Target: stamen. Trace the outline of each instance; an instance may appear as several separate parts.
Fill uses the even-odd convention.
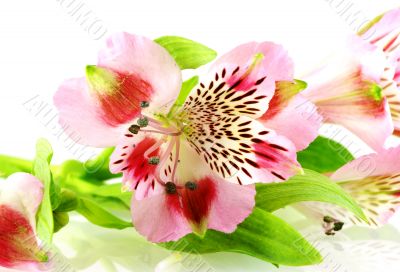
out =
[[[165,143],[166,140],[165,137],[163,138],[158,141],[153,145],[149,148],[148,148],[144,154],[144,157],[147,159],[149,159],[150,154],[157,150],[163,143]]]
[[[323,220],[324,222],[323,226],[325,231],[325,234],[331,236],[335,235],[337,231],[339,231],[343,228],[344,224],[344,222],[342,222],[330,216],[324,216]]]
[[[175,176],[177,168],[179,162],[180,148],[180,141],[179,137],[175,137],[174,142],[175,140],[175,159],[172,173],[171,177],[172,181],[175,181]]]
[[[166,183],[161,179],[160,174],[161,171],[163,166],[168,158],[174,146],[174,141],[171,141],[168,146],[161,158],[159,162],[158,166],[154,175],[154,176],[158,183],[159,183],[164,186],[165,186]]]
[[[175,129],[167,128],[162,125],[162,123],[157,120],[147,116],[143,115],[142,114],[142,118],[146,118],[148,122],[148,126],[158,130],[158,131],[162,132],[167,135],[171,135],[173,136],[177,134],[181,135],[181,132]]]
[[[137,125],[131,125],[129,129],[130,132],[134,134],[138,134],[138,133],[140,129],[141,128]]]
[[[164,127],[158,122],[155,122],[149,119],[148,118],[149,122],[149,125],[152,127],[161,131],[163,131],[171,133],[176,133],[180,131],[177,131],[177,130]]]
[[[146,108],[149,107],[149,102],[147,101],[141,101],[140,104],[141,109],[142,108]]]
[[[167,182],[165,185],[165,189],[167,194],[175,194],[177,193],[177,189],[176,185],[172,182]]]
[[[139,130],[143,132],[155,133],[167,135],[172,136],[177,136],[181,135],[181,132],[176,132],[170,133],[172,132],[165,132],[156,130],[144,129]]]
[[[154,157],[150,157],[148,160],[148,163],[152,165],[158,165],[160,162],[160,158],[156,156],[152,156]]]
[[[344,222],[335,222],[334,225],[333,230],[335,231],[339,231],[343,228]]]
[[[192,191],[196,189],[197,189],[197,184],[191,181],[188,181],[185,185],[186,188]]]
[[[149,120],[145,117],[141,117],[143,118],[139,118],[137,121],[137,123],[140,127],[144,127],[148,126],[149,122]]]

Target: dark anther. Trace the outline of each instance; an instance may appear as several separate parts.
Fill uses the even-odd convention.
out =
[[[329,216],[324,216],[323,221],[327,223],[331,223],[335,221],[335,219]]]
[[[160,158],[155,156],[156,157],[151,157],[148,159],[148,163],[152,165],[158,165],[160,161]]]
[[[137,125],[131,125],[129,129],[130,132],[134,134],[138,134],[138,133],[140,129],[141,128]]]
[[[149,107],[149,102],[147,101],[143,101],[141,102],[140,103],[140,107],[143,108]]]
[[[335,231],[339,231],[343,228],[344,222],[335,222],[334,225],[333,230]]]
[[[328,229],[325,233],[325,235],[330,236],[334,236],[335,234],[335,233],[331,228],[329,231]]]
[[[166,193],[169,194],[175,194],[177,191],[176,185],[172,182],[167,182],[165,185]]]
[[[197,189],[197,184],[191,181],[188,181],[185,185],[186,188],[193,191],[193,190]]]
[[[344,222],[342,222],[330,216],[324,216],[323,220],[324,222],[323,226],[325,231],[325,234],[328,235],[335,235],[335,233],[339,231],[343,228]]]
[[[145,117],[141,118],[140,117],[137,121],[137,124],[141,127],[145,127],[147,126],[149,122],[147,118]]]

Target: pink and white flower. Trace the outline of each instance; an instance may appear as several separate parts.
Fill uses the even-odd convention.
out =
[[[22,269],[25,271],[37,270],[40,263],[47,260],[47,255],[39,246],[35,231],[36,227],[36,222],[35,215],[42,200],[43,192],[42,183],[33,176],[25,173],[15,173],[7,178],[7,180],[0,181],[0,266],[8,268]]]
[[[331,179],[339,185],[353,197],[363,210],[369,220],[369,226],[381,226],[387,223],[390,218],[400,206],[400,145],[399,147],[382,150],[378,153],[363,156],[343,166],[332,175]],[[317,220],[322,220],[324,216],[328,216],[346,224],[344,226],[359,225],[365,225],[366,223],[341,207],[337,207],[333,205],[324,203],[301,204],[300,209]]]
[[[362,139],[373,148],[377,150],[382,148],[386,140],[393,132],[393,124],[387,97],[385,96],[382,77],[385,72],[387,61],[382,51],[375,46],[370,44],[358,36],[349,38],[347,47],[335,55],[327,64],[305,78],[310,87],[303,92],[306,97],[316,104],[319,112],[324,118],[324,123],[332,123],[342,125]]]
[[[111,158],[110,168],[113,173],[123,172],[124,189],[135,190],[135,196],[132,200],[132,216],[135,228],[150,240],[156,242],[175,240],[193,231],[201,235],[209,228],[231,233],[253,210],[255,190],[252,183],[282,181],[302,170],[296,159],[296,150],[306,147],[316,136],[319,123],[301,123],[301,118],[296,118],[296,110],[289,110],[298,122],[288,122],[288,126],[300,132],[294,135],[283,125],[268,126],[268,122],[273,120],[273,116],[280,116],[296,97],[296,92],[289,95],[279,103],[271,103],[279,81],[293,82],[293,69],[291,61],[281,46],[269,42],[259,43],[253,42],[239,46],[216,61],[205,79],[193,89],[183,105],[172,105],[179,93],[181,86],[181,73],[177,65],[167,51],[149,39],[120,32],[108,39],[105,48],[100,52],[97,66],[87,66],[87,78],[66,80],[55,95],[55,103],[59,110],[61,123],[69,126],[80,135],[76,140],[82,143],[98,146],[117,146]],[[271,118],[265,117],[268,110],[276,112]]]
[[[374,46],[378,48],[384,53],[388,61],[384,71],[385,71],[381,78],[381,85],[383,90],[383,94],[387,97],[389,103],[391,114],[394,124],[395,129],[394,133],[400,137],[400,8],[388,12],[374,20],[373,24],[361,32],[360,36]]]

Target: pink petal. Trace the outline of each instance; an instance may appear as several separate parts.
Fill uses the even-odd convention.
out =
[[[213,120],[217,120],[221,115],[228,116],[248,116],[254,119],[260,118],[268,108],[268,104],[273,95],[275,87],[275,83],[265,77],[262,77],[255,80],[234,79],[232,84],[232,78],[231,73],[227,68],[223,68],[214,74],[210,74],[207,80],[202,82],[192,90],[185,102],[181,114],[183,118],[192,114],[191,118],[207,118]],[[246,81],[246,86],[240,83]]]
[[[247,110],[233,107],[237,104],[249,108],[255,108],[260,112],[253,112],[254,115],[261,116],[268,107],[268,101],[273,97],[275,86],[275,81],[282,80],[293,80],[293,65],[291,60],[282,46],[269,42],[259,43],[254,42],[240,45],[217,60],[213,65],[209,75],[209,80],[205,82],[198,87],[197,96],[205,95],[205,98],[209,95],[228,101],[233,106],[226,110],[238,111],[242,114],[249,114]],[[196,96],[194,91],[192,97]],[[207,96],[203,93],[208,92]],[[243,102],[253,103],[248,104]]]
[[[176,99],[179,93],[181,85],[181,72],[178,66],[174,60],[165,49],[160,46],[150,39],[143,37],[126,33],[116,33],[107,39],[105,48],[100,51],[98,59],[98,65],[104,67],[108,68],[127,75],[135,75],[140,78],[151,86],[153,91],[150,101],[150,109],[157,110],[166,105],[173,103]]]
[[[362,139],[373,148],[380,149],[384,144],[386,140],[393,132],[393,124],[391,118],[388,104],[386,98],[382,96],[377,84],[380,84],[380,79],[383,74],[386,61],[384,55],[373,46],[362,42],[359,38],[353,38],[350,43],[350,49],[337,56],[327,65],[306,79],[310,87],[302,93],[317,105],[319,113],[324,117],[324,122],[329,123],[335,123],[344,126]]]
[[[44,255],[42,255],[41,250],[36,239],[33,228],[29,223],[28,219],[21,213],[9,207],[9,206],[0,204],[0,266],[10,268],[23,268],[27,266],[30,266],[41,261]]]
[[[243,221],[251,212],[254,205],[255,186],[241,186],[230,183],[213,175],[205,164],[191,148],[184,143],[180,149],[179,163],[177,165],[176,176],[172,178],[171,171],[173,165],[169,159],[167,165],[160,165],[161,170],[167,169],[161,179],[169,182],[165,186],[160,186],[156,193],[141,200],[132,199],[132,213],[134,223],[139,232],[153,242],[176,240],[190,232],[194,232],[202,236],[210,228],[227,232],[235,231],[237,225]],[[174,190],[169,190],[170,186],[174,186]],[[170,154],[174,157],[176,150]],[[175,186],[170,182],[174,180]]]
[[[387,83],[383,92],[388,102],[393,123],[394,127],[394,134],[398,136],[400,135],[400,87],[399,89],[400,83],[388,81],[384,83]],[[399,86],[396,85],[399,84]]]
[[[364,110],[360,111],[357,109],[351,110],[352,105],[346,105],[349,107],[346,112],[344,112],[346,104],[343,104],[342,107],[338,107],[336,111],[321,111],[321,114],[327,118],[327,122],[331,122],[342,125],[359,137],[371,147],[379,151],[384,145],[385,142],[392,133],[394,129],[389,107],[386,99],[383,99],[380,105],[376,106],[368,112],[368,108]]]
[[[175,241],[191,232],[191,229],[183,215],[177,195],[168,195],[164,193],[146,198],[142,200],[137,200],[133,196],[131,208],[133,223],[137,231],[144,236],[150,241],[157,243],[171,241]]]
[[[296,149],[293,143],[283,136],[278,135],[271,129],[268,134],[260,136],[252,143],[252,152],[255,156],[254,159],[245,160],[249,166],[241,170],[248,176],[246,178],[243,174],[241,178],[245,177],[245,184],[257,182],[265,183],[286,180],[292,176],[302,172],[300,164],[297,162]]]
[[[249,77],[256,80],[264,76],[266,76],[274,81],[289,81],[293,80],[294,69],[292,60],[288,55],[286,50],[280,45],[270,42],[264,42],[260,43],[254,42],[243,44],[235,48],[218,59],[212,66],[212,71],[219,71],[225,68],[229,71],[238,67],[245,68],[250,65],[257,54],[262,54],[263,56],[261,62]],[[239,74],[245,72],[238,70]]]
[[[135,74],[125,74],[106,68],[91,65],[86,67],[86,75],[92,96],[96,101],[99,106],[99,112],[102,119],[108,124],[113,127],[128,123],[139,116],[142,110],[141,106],[142,102],[150,102],[154,92],[152,86],[146,81]]]
[[[376,154],[371,154],[363,156],[347,164],[335,172],[331,177],[333,180],[337,181],[352,180],[364,178],[369,176],[373,176],[388,175],[399,173],[400,175],[400,147],[396,147],[385,150],[381,150]]]
[[[241,222],[250,215],[255,205],[255,196],[256,192],[253,185],[243,186],[230,183],[220,179],[216,178],[212,180],[216,185],[216,198],[213,202],[208,221],[208,228],[213,229],[227,233],[233,232]]]
[[[33,230],[35,230],[36,221],[35,217],[38,208],[41,203],[43,195],[43,186],[41,182],[35,177],[29,174],[25,173],[14,173],[8,177],[6,181],[0,182],[0,204],[6,205],[10,207],[20,213],[29,220],[30,224],[33,226]]]
[[[295,144],[297,151],[305,149],[318,135],[318,131],[321,125],[322,118],[318,113],[315,105],[300,94],[294,95],[294,97],[286,97],[287,88],[279,89],[279,87],[276,91],[274,96],[270,103],[270,106],[268,110],[259,120],[261,122],[267,127],[276,131],[279,135],[283,135]]]
[[[141,200],[132,199],[132,211],[133,221],[138,232],[145,236],[152,242],[157,242],[174,241],[193,231],[203,236],[207,229],[213,229],[229,233],[234,231],[238,225],[252,212],[255,204],[255,190],[254,186],[243,186],[232,184],[218,178],[208,176],[200,179],[193,179],[184,182],[190,182],[195,186],[191,188],[186,185],[176,189],[176,193],[173,194],[166,192]]]
[[[212,178],[208,177],[203,178],[198,180],[193,179],[189,180],[183,180],[179,183],[184,184],[183,188],[179,190],[179,193],[181,201],[181,207],[184,216],[192,227],[193,231],[202,237],[204,235],[208,227],[208,219],[210,212],[216,201],[219,196],[219,192],[217,191],[217,187]],[[187,184],[190,182],[193,186],[193,188],[189,188]],[[228,218],[229,222],[232,218]]]
[[[372,224],[377,225],[385,224],[400,206],[400,197],[399,193],[400,189],[400,146],[386,150],[382,150],[378,153],[363,156],[347,164],[338,170],[332,175],[332,179],[336,181],[358,201],[370,219]]]
[[[101,116],[101,110],[98,105],[90,94],[87,86],[86,79],[81,78],[79,79],[71,79],[64,82],[60,87],[54,97],[54,102],[59,111],[59,120],[66,133],[76,142],[86,145],[102,147],[113,146],[118,143],[118,139],[125,128],[119,127],[113,127],[107,124]]]
[[[7,180],[0,183],[0,266],[11,268],[20,268],[36,267],[36,263],[40,262],[45,260],[45,253],[41,251],[35,233],[36,218],[35,218],[37,210],[42,200],[43,192],[42,183],[33,176],[25,173],[16,173],[9,176]]]
[[[395,49],[399,44],[400,40],[398,36],[400,32],[400,9],[398,8],[388,12],[384,14],[382,18],[371,27],[364,33],[361,36],[362,38],[367,40],[371,42],[371,43],[380,47],[386,51],[390,51]]]
[[[142,133],[135,135],[127,132],[113,153],[110,159],[110,171],[113,173],[123,173],[123,181],[125,189],[132,191],[135,191],[135,195],[136,199],[140,200],[155,193],[158,185],[154,176],[157,166],[158,165],[150,165],[147,160],[151,157],[160,157],[161,153],[161,146],[151,151],[157,142],[161,141],[161,137],[157,138],[155,134],[151,135],[149,133]],[[145,153],[149,157],[145,159]]]
[[[258,121],[245,116],[221,116],[213,122],[207,121],[207,119],[195,118],[188,129],[193,132],[187,137],[192,150],[196,152],[195,157],[200,157],[210,171],[231,182],[243,185],[252,184],[258,182],[271,182],[284,180],[302,171],[296,157],[296,149],[293,143],[283,136],[277,135],[274,131],[267,128]]]

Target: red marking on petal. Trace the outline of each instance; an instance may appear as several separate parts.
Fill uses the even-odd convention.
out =
[[[202,221],[208,217],[212,203],[216,197],[216,187],[214,182],[209,178],[207,177],[199,181],[195,182],[197,185],[197,189],[191,190],[185,187],[185,188],[181,190],[182,203],[184,216],[191,222],[200,225]]]
[[[395,81],[400,81],[400,69],[399,71],[396,71],[395,75],[394,73],[394,77],[393,77]]]
[[[40,250],[35,236],[33,230],[28,221],[21,213],[5,205],[0,205],[0,266],[11,268],[24,263],[38,262],[40,261],[37,255]]]
[[[141,110],[140,103],[143,101],[149,101],[153,92],[152,86],[147,82],[135,74],[130,74],[126,75],[116,72],[116,74],[118,85],[114,89],[109,92],[99,92],[97,93],[102,112],[101,111],[101,116],[105,122],[112,126],[116,126],[127,123],[139,115]]]
[[[399,35],[398,33],[397,35],[390,40],[383,49],[383,51],[384,51],[386,52],[389,48],[390,50],[390,48],[394,43],[397,39]]]
[[[288,162],[288,158],[285,153],[286,153],[287,149],[281,146],[273,144],[270,144],[264,141],[260,141],[252,145],[253,149],[256,156],[256,161],[259,166],[268,170],[275,176],[280,179],[285,180],[284,173],[286,173],[291,166],[291,162]]]
[[[129,155],[127,159],[127,165],[124,169],[124,171],[131,173],[135,179],[135,183],[139,183],[141,181],[146,181],[146,177],[155,173],[157,165],[152,165],[148,163],[148,159],[144,157],[145,152],[155,144],[156,144],[156,140],[153,138],[144,138],[141,142],[140,141]],[[159,148],[149,154],[149,157],[159,156]]]

